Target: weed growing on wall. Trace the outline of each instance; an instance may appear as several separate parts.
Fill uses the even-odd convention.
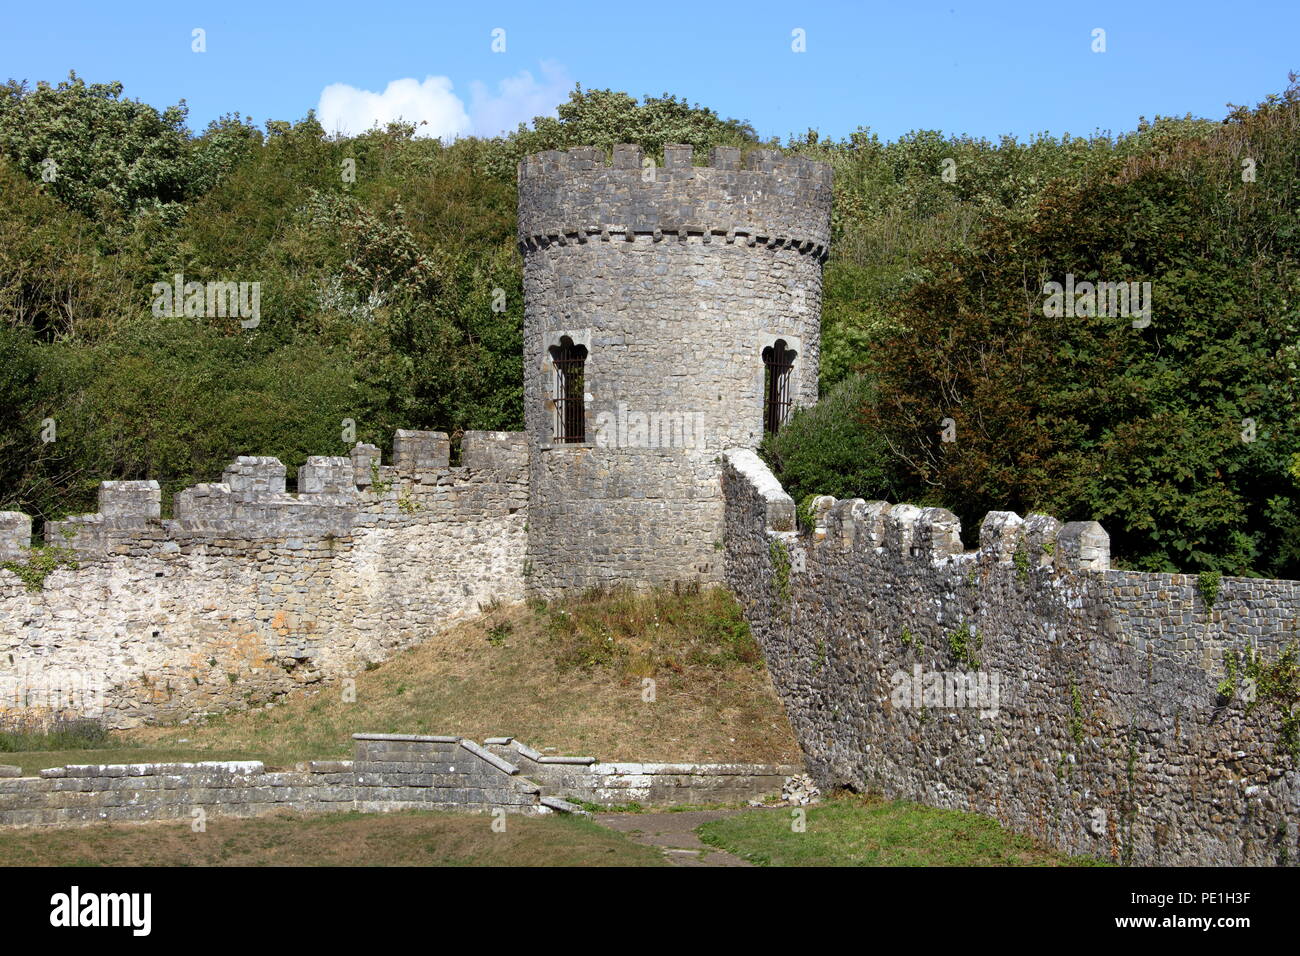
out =
[[[378,494],[382,494],[387,492],[392,489],[393,483],[391,480],[387,481],[381,480],[378,460],[372,459],[370,463],[370,469],[372,481],[371,483],[373,491]]]
[[[1238,684],[1238,660],[1236,652],[1224,649],[1223,658],[1225,670],[1225,678],[1218,684],[1217,693],[1220,698],[1225,701],[1231,701],[1236,695]]]
[[[6,562],[0,567],[19,575],[28,591],[39,591],[43,589],[46,578],[54,571],[63,566],[74,570],[78,567],[74,549],[51,545],[41,545],[28,548],[28,557],[26,562]]]
[[[1013,555],[1013,563],[1016,569],[1017,577],[1020,581],[1024,581],[1028,579],[1030,569],[1028,553],[1022,542],[1021,546],[1017,548]]]
[[[1267,662],[1258,650],[1250,647],[1243,656],[1234,650],[1224,650],[1223,657],[1225,676],[1216,687],[1217,696],[1223,704],[1239,698],[1243,701],[1246,713],[1251,713],[1261,706],[1276,708],[1280,717],[1278,729],[1278,749],[1300,761],[1300,650],[1293,640],[1281,652],[1275,661]]]
[[[1070,695],[1071,699],[1071,715],[1069,723],[1071,737],[1077,747],[1082,746],[1084,739],[1084,709],[1081,691],[1077,684],[1072,683]]]
[[[1121,804],[1120,839],[1121,843],[1120,854],[1120,862],[1127,867],[1132,864],[1134,853],[1132,829],[1136,814],[1136,806],[1137,745],[1135,731],[1130,727],[1127,743],[1126,772],[1126,790]]]
[[[810,533],[815,530],[816,524],[814,505],[819,496],[818,494],[807,494],[801,501],[796,510],[797,525],[799,529]]]
[[[1221,589],[1222,574],[1218,571],[1202,571],[1198,576],[1196,587],[1208,610],[1213,607]]]
[[[978,653],[982,648],[983,637],[981,632],[973,625],[969,626],[963,623],[951,631],[946,635],[949,649],[953,662],[957,664],[973,670],[978,670],[980,666]]]
[[[1278,740],[1279,749],[1291,755],[1293,760],[1300,760],[1300,651],[1292,640],[1272,663],[1265,661],[1261,654],[1251,651],[1244,669],[1246,677],[1253,682],[1253,699],[1247,702],[1246,708],[1248,713],[1260,706],[1274,706],[1279,713]]]

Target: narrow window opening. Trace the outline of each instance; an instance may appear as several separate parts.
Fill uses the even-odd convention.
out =
[[[764,365],[764,403],[763,416],[765,432],[775,434],[787,420],[793,404],[792,385],[792,371],[796,352],[788,347],[786,341],[778,339],[773,345],[765,348],[762,353]]]
[[[585,443],[585,362],[588,350],[582,345],[575,345],[570,337],[564,335],[558,345],[549,348],[555,370],[555,442],[560,443]]]

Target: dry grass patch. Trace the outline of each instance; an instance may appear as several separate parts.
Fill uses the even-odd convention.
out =
[[[799,752],[756,645],[734,599],[724,590],[663,589],[647,593],[595,592],[576,599],[489,608],[481,618],[454,627],[356,677],[356,702],[346,702],[339,682],[293,697],[271,710],[224,715],[202,725],[141,729],[121,733],[125,740],[156,750],[177,747],[191,754],[207,749],[255,755],[278,767],[299,760],[349,756],[353,732],[457,734],[481,741],[486,736],[512,735],[538,748],[615,760],[798,762]],[[655,680],[655,700],[643,700],[645,678]]]
[[[418,866],[441,865],[531,866],[664,866],[660,851],[633,843],[621,834],[580,818],[508,816],[505,832],[493,832],[489,815],[415,811],[381,815],[350,813],[319,815],[286,815],[245,820],[211,819],[204,833],[192,832],[189,822],[101,825],[66,829],[0,830],[0,866]]]

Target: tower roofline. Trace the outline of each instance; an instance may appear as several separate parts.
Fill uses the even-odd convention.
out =
[[[829,165],[770,149],[756,149],[743,156],[739,147],[713,147],[707,166],[695,166],[693,146],[666,144],[662,168],[646,162],[646,153],[639,145],[615,145],[611,157],[595,146],[546,151],[525,158],[519,165],[519,244],[523,253],[555,245],[581,244],[591,239],[633,241],[638,237],[686,241],[694,236],[705,242],[742,242],[749,247],[789,248],[824,259],[829,245],[832,171]]]

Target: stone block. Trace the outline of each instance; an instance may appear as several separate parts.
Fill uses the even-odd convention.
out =
[[[994,511],[987,514],[981,524],[979,536],[981,556],[988,556],[1001,563],[1010,563],[1021,540],[1021,527],[1024,521],[1017,513],[1004,511]]]
[[[19,562],[24,561],[31,545],[32,527],[32,520],[27,514],[11,511],[0,511],[0,562]]]
[[[631,144],[618,144],[613,147],[613,168],[621,170],[640,170],[643,164],[644,150],[639,145]]]
[[[240,456],[223,471],[222,484],[226,485],[234,495],[259,497],[281,495],[285,493],[286,467],[275,457]]]
[[[355,485],[360,488],[369,488],[373,482],[374,471],[382,464],[380,449],[372,444],[358,442],[352,449],[350,455],[353,468]]]
[[[1054,563],[1057,539],[1062,526],[1061,522],[1052,516],[1036,513],[1032,513],[1027,516],[1021,529],[1025,551],[1030,568],[1037,568],[1050,566]]]
[[[917,520],[914,546],[919,555],[932,560],[938,560],[964,552],[960,534],[960,521],[952,512],[943,508],[932,507],[923,509]]]
[[[393,445],[393,465],[404,473],[411,474],[435,471],[448,468],[450,459],[450,438],[445,432],[398,429],[395,433]]]
[[[1108,570],[1110,565],[1109,536],[1097,521],[1071,522],[1060,529],[1056,539],[1057,562],[1059,566],[1076,570]]]
[[[298,474],[298,491],[300,495],[329,495],[356,498],[356,488],[352,461],[349,457],[310,456],[300,468]]]
[[[692,167],[694,147],[690,145],[674,144],[665,144],[663,148],[664,168],[669,169],[688,169]]]
[[[157,480],[142,481],[109,481],[101,482],[98,494],[98,511],[103,517],[121,524],[132,523],[142,524],[159,519],[161,514],[161,491]]]

